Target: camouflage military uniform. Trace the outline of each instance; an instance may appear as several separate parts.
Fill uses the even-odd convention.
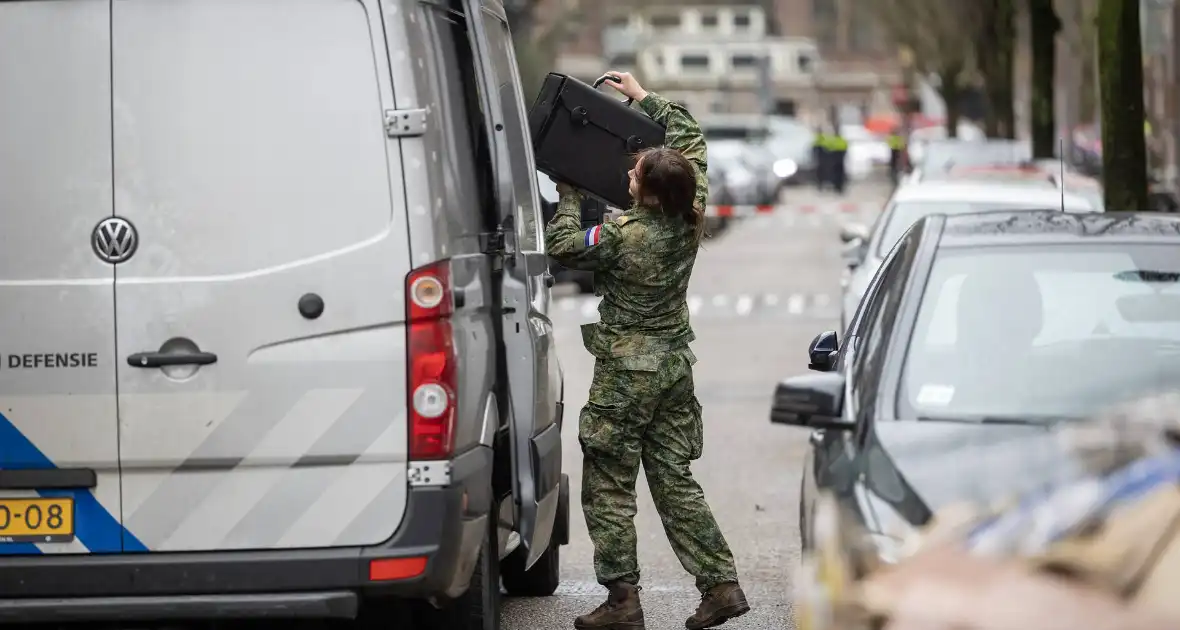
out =
[[[685,296],[699,245],[694,229],[679,218],[664,216],[659,210],[634,206],[615,220],[585,231],[580,228],[580,194],[566,193],[546,231],[547,253],[564,266],[594,270],[596,291],[601,297],[600,322],[583,326],[584,345],[597,358],[589,398],[580,415],[579,436],[584,456],[582,503],[589,533],[595,548],[595,568],[599,583],[638,582],[635,485],[640,462],[646,471],[649,487],[673,548],[684,568],[694,576],[701,592],[737,579],[733,556],[690,470],[690,462],[701,456],[703,441],[701,406],[695,396],[692,371],[695,358],[687,346],[694,338]],[[697,168],[696,204],[703,208],[708,193],[703,135],[686,110],[655,94],[650,94],[639,104],[650,117],[666,126],[666,146],[681,151]]]

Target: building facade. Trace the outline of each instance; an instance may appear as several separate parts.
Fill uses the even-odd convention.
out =
[[[737,2],[670,0],[548,0],[549,20],[562,13],[578,22],[570,37],[564,38],[556,63],[558,71],[589,80],[610,68],[636,72],[651,89],[660,91],[698,111],[754,112],[763,109],[809,118],[821,117],[832,105],[856,105],[866,110],[889,109],[889,90],[898,80],[897,64],[867,11],[850,11],[861,6],[862,0],[746,0]]]

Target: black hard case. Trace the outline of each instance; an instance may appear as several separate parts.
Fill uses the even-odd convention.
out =
[[[630,107],[631,100],[622,101],[596,89],[601,83],[614,78],[602,77],[592,86],[566,75],[550,73],[546,78],[537,97],[529,111],[529,125],[538,169],[558,181],[564,181],[617,208],[625,209],[631,206],[627,173],[633,164],[633,155],[644,148],[663,146],[665,138],[665,128],[640,111]]]

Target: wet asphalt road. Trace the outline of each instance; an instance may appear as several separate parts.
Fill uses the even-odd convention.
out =
[[[869,221],[888,193],[883,184],[860,183],[843,200],[806,189],[788,191],[788,206],[773,214],[739,219],[723,234],[708,243],[698,259],[690,292],[693,325],[698,337],[692,348],[699,360],[695,376],[706,424],[705,451],[693,468],[736,556],[741,579],[753,611],[724,627],[751,629],[791,628],[789,576],[799,554],[797,505],[802,456],[807,446],[807,431],[769,424],[769,400],[777,380],[806,371],[806,346],[815,334],[839,326],[839,280],[841,269],[839,227],[846,220]],[[573,491],[571,544],[562,549],[563,584],[554,597],[506,601],[503,626],[507,630],[572,629],[572,619],[600,604],[606,592],[594,580],[591,549],[577,499],[581,478],[581,456],[576,436],[576,414],[585,401],[594,362],[581,345],[578,325],[597,319],[595,298],[575,295],[563,286],[552,311],[565,379],[568,422],[564,438],[564,460]],[[645,615],[648,630],[680,629],[699,601],[699,595],[672,552],[640,474],[638,528]],[[859,202],[864,212],[847,212],[835,205],[842,201]],[[797,207],[811,204],[817,206],[801,213]]]

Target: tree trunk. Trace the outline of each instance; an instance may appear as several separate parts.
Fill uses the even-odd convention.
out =
[[[975,43],[980,71],[984,78],[984,89],[988,102],[988,113],[985,119],[985,131],[989,137],[1015,138],[1014,70],[1016,29],[1014,0],[977,0],[979,4],[981,23],[978,27]]]
[[[946,115],[945,122],[947,138],[957,138],[958,127],[961,117],[961,104],[963,93],[960,83],[961,69],[956,68],[945,70],[939,74],[939,93],[944,102]]]
[[[1056,153],[1057,135],[1055,109],[1056,36],[1062,25],[1054,9],[1052,0],[1029,0],[1030,38],[1032,57],[1031,103],[1031,131],[1033,158],[1038,159],[1052,159]]]
[[[1138,0],[1100,0],[1097,18],[1097,40],[1100,72],[1104,200],[1107,211],[1144,211],[1148,209],[1147,159],[1144,132],[1145,116],[1139,6]]]

